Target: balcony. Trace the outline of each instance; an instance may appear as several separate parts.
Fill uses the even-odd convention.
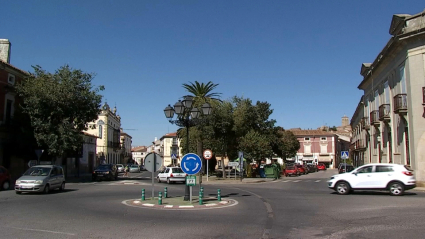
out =
[[[362,129],[369,130],[370,128],[370,126],[369,117],[364,117],[361,119],[361,123]]]
[[[390,104],[382,104],[379,108],[379,119],[380,121],[389,122],[390,120],[390,116],[391,112],[390,108]]]
[[[407,114],[407,109],[408,111],[407,104],[407,94],[399,94],[395,96],[394,97],[394,111],[396,114],[405,115]]]
[[[379,116],[379,111],[377,110],[375,110],[371,112],[370,115],[370,124],[375,126],[379,126],[380,125]]]
[[[354,150],[359,151],[365,151],[366,149],[366,141],[364,139],[360,139],[356,141],[354,145]]]

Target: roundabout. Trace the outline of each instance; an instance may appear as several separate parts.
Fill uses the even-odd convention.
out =
[[[194,198],[192,203],[183,200],[184,197],[173,197],[171,198],[164,198],[161,204],[158,203],[158,198],[148,200],[134,199],[130,199],[122,201],[124,205],[132,207],[152,209],[169,210],[198,210],[213,209],[217,209],[235,206],[238,204],[238,201],[228,198],[218,201],[215,197],[207,198],[203,198],[203,202],[200,206],[198,198]]]

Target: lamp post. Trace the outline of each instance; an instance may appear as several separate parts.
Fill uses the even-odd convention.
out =
[[[204,103],[201,108],[202,112],[197,108],[193,106],[193,96],[184,96],[182,101],[179,100],[173,107],[169,105],[164,109],[165,116],[169,119],[169,122],[178,126],[186,128],[186,146],[189,153],[189,128],[198,124],[203,121],[201,114],[205,116],[211,114],[212,106],[208,103]],[[185,189],[185,193],[184,200],[188,202],[190,197],[189,192],[189,186],[186,185]],[[177,114],[176,120],[172,120],[175,114]]]

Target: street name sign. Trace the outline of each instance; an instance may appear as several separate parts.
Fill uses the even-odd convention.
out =
[[[195,186],[196,184],[196,176],[190,175],[186,177],[186,185],[189,186]]]
[[[231,167],[238,167],[239,166],[239,162],[228,162],[228,166]]]
[[[197,155],[192,153],[188,153],[182,157],[181,164],[181,168],[186,174],[191,175],[197,174],[201,169],[202,167],[202,162],[201,158]]]

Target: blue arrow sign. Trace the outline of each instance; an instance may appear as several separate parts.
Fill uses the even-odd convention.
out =
[[[202,163],[201,159],[198,155],[191,153],[190,153],[183,156],[181,162],[181,168],[186,174],[191,175],[196,174],[200,171],[202,167]]]
[[[348,151],[341,151],[341,159],[348,159],[349,158],[348,153]]]

